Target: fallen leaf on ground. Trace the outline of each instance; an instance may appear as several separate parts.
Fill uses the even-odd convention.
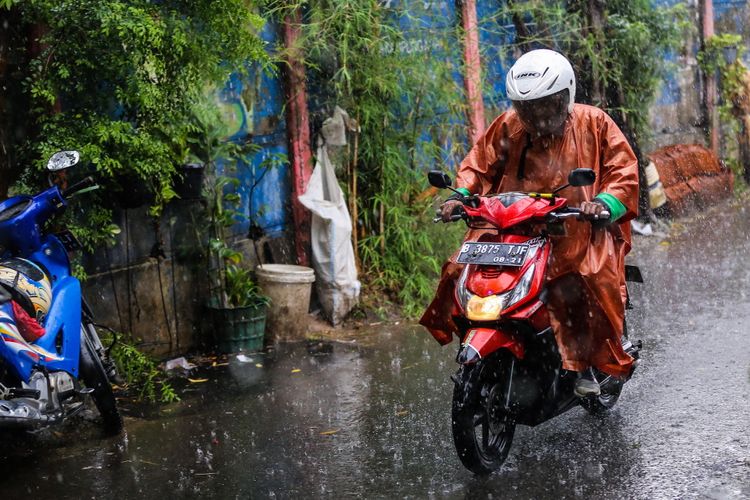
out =
[[[196,379],[188,378],[188,381],[191,383],[203,383],[208,381],[210,380],[206,378],[202,379]]]
[[[402,411],[400,411],[396,412],[396,416],[404,416],[408,414],[408,411],[404,410]]]
[[[262,368],[263,366],[262,364],[258,363],[255,365],[257,368]]]
[[[301,369],[296,368],[291,370],[291,373],[297,373],[301,372]]]
[[[320,433],[320,435],[332,435],[337,433],[341,429],[335,429],[326,431]]]

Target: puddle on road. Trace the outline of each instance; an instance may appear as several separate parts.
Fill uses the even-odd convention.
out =
[[[102,441],[91,426],[78,442],[42,450],[26,459],[35,466],[6,463],[4,469],[18,479],[16,492],[57,496],[61,483],[69,491],[113,497],[137,492],[147,498],[200,495],[218,498],[275,497],[377,497],[406,496],[448,498],[457,496],[498,497],[560,498],[570,494],[599,497],[613,489],[637,458],[637,450],[629,448],[617,418],[604,423],[575,410],[555,421],[533,429],[518,429],[516,444],[502,472],[486,479],[477,479],[463,469],[455,454],[450,433],[451,375],[455,369],[453,347],[442,348],[419,327],[402,327],[369,331],[366,343],[335,343],[331,354],[311,355],[305,345],[286,346],[271,356],[250,356],[261,363],[231,361],[225,370],[203,370],[197,375],[209,381],[188,386],[182,402],[164,407],[159,418],[128,419],[124,436]],[[622,451],[616,455],[598,452],[601,446]]]

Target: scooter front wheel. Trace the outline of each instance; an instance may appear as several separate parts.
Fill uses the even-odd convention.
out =
[[[102,419],[104,430],[107,435],[115,435],[120,433],[123,427],[123,423],[110,382],[100,358],[82,326],[81,339],[80,372],[80,376],[86,386],[93,389],[92,397]]]
[[[466,468],[478,475],[490,474],[499,468],[504,462],[510,450],[515,429],[515,423],[506,407],[506,391],[510,367],[509,363],[503,363],[501,357],[494,357],[474,364],[462,366],[457,376],[453,397],[452,414],[452,428],[455,447],[462,463]]]

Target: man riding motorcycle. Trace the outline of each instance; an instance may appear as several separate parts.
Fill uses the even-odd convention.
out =
[[[457,188],[465,195],[473,194],[486,195],[508,191],[548,192],[564,184],[570,171],[577,168],[592,168],[596,174],[596,184],[585,188],[570,190],[566,197],[592,219],[597,219],[604,209],[611,214],[608,223],[585,224],[571,220],[565,222],[566,237],[554,237],[547,284],[550,318],[563,362],[562,368],[580,373],[574,391],[580,397],[599,395],[600,389],[591,367],[618,378],[631,374],[633,359],[623,350],[621,342],[626,297],[624,259],[630,248],[630,228],[627,222],[637,215],[638,183],[637,160],[625,137],[610,117],[599,108],[575,103],[575,76],[570,62],[558,52],[540,48],[521,56],[507,74],[506,87],[513,108],[497,117],[460,165],[457,174]],[[451,316],[451,302],[462,265],[455,263],[455,253],[443,267],[442,278],[435,297],[420,321],[441,344],[449,343],[457,329]],[[450,198],[441,207],[442,218],[446,222],[462,202]],[[469,229],[464,240],[477,241],[484,229]]]

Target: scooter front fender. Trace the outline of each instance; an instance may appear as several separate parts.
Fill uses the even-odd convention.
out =
[[[468,331],[461,348],[457,357],[457,362],[461,364],[471,364],[485,358],[500,349],[506,349],[512,353],[517,359],[523,359],[525,354],[525,349],[522,340],[516,335],[510,332],[498,329],[486,328],[473,328]]]

